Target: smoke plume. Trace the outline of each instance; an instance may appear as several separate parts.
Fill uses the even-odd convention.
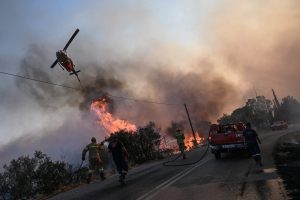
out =
[[[146,5],[137,6],[129,4],[116,10],[114,3],[108,6],[88,8],[82,7],[80,16],[73,16],[77,19],[84,19],[81,15],[88,16],[85,28],[98,27],[89,33],[80,32],[70,47],[70,54],[77,68],[82,71],[79,75],[82,81],[81,89],[75,78],[69,75],[58,66],[53,69],[48,68],[54,60],[53,45],[39,45],[35,40],[34,45],[30,46],[20,65],[20,74],[35,78],[79,88],[77,91],[20,80],[16,80],[16,84],[23,92],[40,106],[45,113],[54,113],[66,107],[76,110],[81,115],[79,118],[65,115],[58,116],[64,121],[57,129],[51,131],[52,135],[58,134],[62,141],[66,141],[73,134],[65,134],[65,128],[70,123],[73,130],[83,130],[75,134],[78,140],[85,141],[93,134],[99,134],[100,138],[105,136],[101,130],[94,131],[93,118],[89,118],[88,107],[93,99],[107,94],[116,97],[111,97],[112,111],[115,117],[128,120],[138,126],[142,126],[153,120],[163,131],[170,125],[172,121],[179,122],[188,120],[183,103],[187,104],[193,124],[200,124],[204,121],[215,121],[223,112],[227,112],[243,103],[245,99],[254,96],[253,87],[260,95],[271,96],[271,88],[275,89],[280,96],[292,95],[299,99],[300,95],[298,90],[300,55],[300,2],[295,0],[287,1],[260,1],[256,0],[247,2],[228,1],[217,7],[210,13],[204,29],[197,20],[197,13],[193,14],[193,25],[191,31],[194,37],[200,36],[206,39],[195,39],[192,43],[186,44],[181,40],[176,41],[176,30],[170,34],[169,27],[165,27]],[[193,3],[186,3],[186,7],[197,9]],[[41,139],[36,144],[45,144],[46,140]],[[12,144],[20,145],[24,139]],[[141,99],[152,102],[139,101],[131,99]],[[82,129],[82,123],[90,124]],[[97,13],[104,13],[100,18]],[[54,139],[52,145],[56,145]],[[7,152],[6,148],[1,152]],[[46,135],[50,132],[45,130]],[[202,27],[200,31],[196,29]]]
[[[300,22],[300,2],[295,0],[285,1],[276,0],[274,1],[260,1],[242,2],[230,1],[215,11],[216,17],[212,21],[210,26],[211,34],[210,40],[215,49],[216,55],[221,56],[226,60],[229,69],[239,74],[243,81],[247,82],[258,90],[259,95],[265,95],[271,98],[271,87],[275,89],[281,97],[292,94],[299,99],[300,95],[298,88],[300,59],[299,55],[300,51],[300,28],[298,25]]]

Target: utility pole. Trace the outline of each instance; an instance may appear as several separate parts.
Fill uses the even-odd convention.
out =
[[[193,143],[194,141],[194,145],[196,148],[197,142],[194,129],[192,125],[192,124],[188,110],[186,104],[184,104],[184,105],[188,118],[192,131],[194,139]]]
[[[167,144],[165,136],[163,136],[164,144],[165,142],[165,146],[167,149]]]
[[[275,93],[273,89],[272,90],[273,95],[276,108],[277,109],[281,108],[280,107],[280,104]]]
[[[272,91],[274,99],[273,98],[274,106],[274,118],[275,120],[279,120],[281,118],[280,109],[280,104],[274,90],[272,88]]]

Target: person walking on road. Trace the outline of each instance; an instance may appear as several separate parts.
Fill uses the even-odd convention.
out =
[[[87,145],[84,149],[82,153],[82,162],[83,160],[84,162],[86,153],[89,152],[89,167],[87,181],[88,185],[91,181],[93,172],[95,171],[99,171],[100,173],[101,180],[104,180],[105,178],[104,170],[103,166],[103,162],[100,157],[100,152],[101,154],[102,149],[101,145],[96,143],[96,138],[92,136],[91,143]]]
[[[118,139],[116,135],[111,135],[110,142],[108,146],[109,151],[112,153],[112,156],[116,166],[117,170],[119,174],[119,182],[122,184],[124,184],[125,176],[127,175],[128,171],[128,153],[125,147],[122,142]]]
[[[177,129],[175,134],[175,138],[176,138],[179,149],[181,153],[183,159],[186,159],[185,150],[185,146],[184,141],[185,137],[183,131],[182,133],[180,129]]]
[[[258,144],[258,143],[261,144],[261,142],[258,136],[256,131],[255,130],[251,128],[251,124],[250,123],[246,123],[246,128],[243,133],[244,137],[245,137],[245,141],[248,147],[248,149],[256,163],[256,166],[259,167],[263,166],[261,157],[261,153],[260,148]]]

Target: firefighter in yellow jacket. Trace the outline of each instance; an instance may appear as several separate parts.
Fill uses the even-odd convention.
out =
[[[176,138],[179,149],[184,160],[185,158],[186,160],[185,150],[185,146],[184,141],[185,137],[183,131],[182,133],[180,129],[177,129],[175,134],[175,138]]]
[[[100,157],[100,152],[101,154],[102,149],[101,145],[96,143],[96,139],[94,136],[91,140],[91,143],[87,145],[84,149],[82,153],[82,162],[83,160],[84,162],[86,153],[89,152],[89,166],[87,182],[89,184],[92,178],[92,175],[95,170],[100,172],[100,176],[103,181],[105,178],[103,164],[103,162]]]

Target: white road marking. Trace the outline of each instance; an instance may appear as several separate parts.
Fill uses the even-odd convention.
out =
[[[163,190],[177,181],[185,176],[193,170],[198,167],[204,164],[213,158],[209,158],[211,159],[207,159],[200,163],[190,167],[184,170],[157,186],[155,188],[143,195],[136,199],[139,200],[149,200],[152,198],[161,191]]]

